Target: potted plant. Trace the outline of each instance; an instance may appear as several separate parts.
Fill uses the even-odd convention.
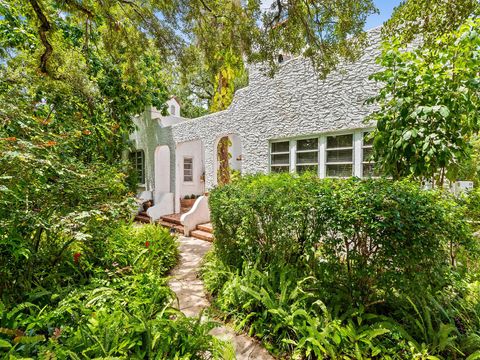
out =
[[[191,209],[194,204],[196,200],[196,195],[192,194],[193,195],[185,195],[183,199],[180,199],[180,201],[181,213],[186,212]]]

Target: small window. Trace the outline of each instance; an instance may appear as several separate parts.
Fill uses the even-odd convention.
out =
[[[290,150],[289,141],[285,141],[281,142],[276,142],[271,144],[271,157],[270,161],[271,167],[270,166],[271,172],[289,172],[290,168]]]
[[[376,177],[380,175],[375,168],[375,164],[373,160],[373,139],[369,137],[371,133],[365,132],[363,133],[362,150],[362,171],[363,177]]]
[[[137,179],[137,183],[142,184],[146,183],[145,182],[145,161],[143,149],[138,151],[135,151],[130,153],[130,159],[133,167],[136,173]]]
[[[176,111],[175,105],[170,105],[170,113],[171,115],[175,115]]]
[[[316,173],[318,172],[318,138],[313,138],[309,139],[297,140],[296,163],[296,172],[301,173],[307,171],[312,171]]]
[[[183,166],[184,178],[184,182],[193,182],[193,158],[189,157],[185,157],[184,160]]]
[[[353,134],[345,134],[347,135],[327,136],[326,157],[326,177],[348,177],[353,175]]]

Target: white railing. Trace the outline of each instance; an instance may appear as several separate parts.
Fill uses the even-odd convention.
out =
[[[210,222],[210,211],[208,203],[208,197],[204,195],[197,198],[197,199],[193,206],[188,212],[183,214],[180,219],[181,222],[184,227],[184,235],[189,236],[191,231],[196,229],[197,225],[205,223]]]
[[[174,194],[172,193],[162,192],[158,193],[154,192],[154,206],[147,209],[147,214],[151,217],[152,221],[156,221],[162,216],[172,214],[174,211]]]

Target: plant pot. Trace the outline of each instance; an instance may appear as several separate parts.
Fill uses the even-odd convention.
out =
[[[197,199],[180,199],[180,202],[181,212],[186,212],[192,208],[196,200]]]

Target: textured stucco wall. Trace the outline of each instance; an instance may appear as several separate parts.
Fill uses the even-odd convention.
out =
[[[224,135],[235,134],[241,138],[243,156],[242,173],[268,172],[269,159],[269,141],[274,139],[324,133],[332,131],[361,128],[365,127],[364,118],[372,110],[363,102],[374,93],[378,86],[367,77],[380,69],[374,60],[379,53],[380,29],[376,29],[369,32],[370,45],[366,48],[364,54],[357,62],[342,65],[324,80],[318,79],[309,61],[301,58],[291,60],[284,64],[274,78],[265,77],[260,71],[253,68],[250,72],[249,86],[237,92],[231,105],[227,110],[191,120],[172,126],[172,135],[175,142],[181,142],[202,139],[205,150],[206,187],[210,188],[215,184],[214,167],[216,154],[215,147],[218,139]]]
[[[151,115],[152,113],[150,107],[147,107],[143,114],[134,118],[133,121],[137,129],[130,136],[130,140],[134,148],[139,150],[143,150],[145,155],[145,185],[140,189],[150,191],[154,190],[154,163],[155,149],[161,145],[168,145],[170,150],[170,172],[171,176],[170,183],[170,189],[175,189],[175,147],[171,131],[171,127],[161,127],[160,119],[152,119]]]
[[[377,85],[367,77],[380,69],[374,60],[379,53],[380,29],[375,29],[369,32],[370,45],[366,48],[362,57],[354,63],[343,64],[324,80],[318,79],[309,61],[301,58],[292,59],[284,64],[274,78],[265,77],[258,69],[250,69],[249,86],[237,92],[231,105],[227,110],[162,128],[150,118],[149,111],[142,119],[137,120],[142,130],[132,135],[137,147],[145,150],[147,166],[147,189],[152,189],[153,155],[156,146],[165,144],[170,146],[171,154],[171,188],[174,189],[175,177],[175,144],[196,140],[203,140],[206,181],[206,189],[215,185],[216,144],[222,136],[235,134],[241,139],[242,157],[242,173],[268,172],[269,159],[269,141],[275,139],[317,134],[341,130],[365,128],[364,119],[372,110],[363,103],[376,92]]]

